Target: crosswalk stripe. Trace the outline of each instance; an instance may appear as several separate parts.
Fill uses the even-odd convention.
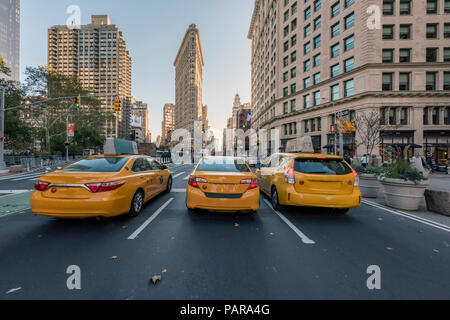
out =
[[[35,172],[31,173],[25,173],[14,175],[9,176],[0,178],[0,181],[10,180],[13,179],[26,177],[35,175],[37,173]]]
[[[35,180],[33,179],[38,178],[42,176],[44,174],[42,173],[38,173],[40,174],[36,174],[32,176],[24,177],[10,180],[16,182],[17,181],[30,180]]]

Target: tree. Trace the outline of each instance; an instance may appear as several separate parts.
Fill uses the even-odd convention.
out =
[[[365,154],[369,155],[369,161],[372,161],[372,156],[375,148],[380,145],[381,141],[381,132],[384,126],[382,123],[379,112],[375,111],[368,112],[364,111],[356,115],[355,127],[356,131],[355,138],[355,142],[357,147],[363,146],[365,149]]]
[[[101,108],[101,101],[93,97],[91,98],[83,98],[81,102],[81,106],[77,108],[73,106],[74,101],[71,99],[48,102],[43,106],[36,108],[32,108],[32,118],[36,120],[37,125],[43,129],[45,135],[44,144],[47,151],[60,150],[61,146],[66,140],[67,120],[75,125],[75,131],[85,128],[89,128],[94,131],[99,135],[102,133],[106,122],[114,120],[115,116],[112,112],[108,112]],[[26,70],[26,78],[24,86],[24,90],[28,96],[38,101],[61,97],[80,96],[89,95],[89,91],[85,90],[77,77],[70,77],[49,68],[41,67],[34,68],[28,67]]]

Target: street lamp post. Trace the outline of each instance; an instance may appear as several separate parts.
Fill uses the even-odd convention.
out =
[[[5,112],[5,87],[1,86],[0,88],[1,92],[1,98],[0,113],[1,121],[0,126],[1,124],[0,133],[0,170],[4,170],[6,169],[6,165],[4,161],[4,137],[5,133],[4,126],[5,120],[4,122]]]

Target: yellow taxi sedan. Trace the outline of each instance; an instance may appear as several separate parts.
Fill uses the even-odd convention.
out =
[[[150,157],[134,155],[122,155],[118,156],[93,156],[70,164],[54,172],[43,175],[37,182],[30,200],[32,212],[36,215],[64,218],[110,217],[125,214],[132,216],[138,216],[142,209],[144,203],[164,192],[170,192],[172,187],[172,178],[171,173],[166,167]]]
[[[337,213],[346,213],[351,208],[360,207],[362,198],[359,186],[359,176],[342,157],[310,153],[280,153],[272,156],[266,160],[256,172],[262,191],[270,197],[274,209],[278,210],[284,206],[322,207],[335,209]]]
[[[256,212],[260,206],[260,191],[256,175],[251,170],[246,162],[241,158],[227,157],[206,157],[201,160],[189,178],[188,183],[186,197],[186,205],[188,209],[203,209],[211,211],[245,211]]]

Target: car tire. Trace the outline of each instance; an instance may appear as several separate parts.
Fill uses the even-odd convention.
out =
[[[274,187],[272,188],[271,197],[271,201],[273,209],[279,211],[283,209],[283,207],[279,204],[279,200],[278,193],[276,187]]]
[[[334,212],[338,214],[343,215],[347,214],[350,209],[335,209]]]
[[[139,216],[140,213],[144,204],[144,193],[140,190],[138,190],[135,194],[132,201],[131,206],[131,208],[129,214],[131,217],[135,217]]]
[[[170,176],[168,180],[167,185],[165,192],[166,193],[170,193],[172,189],[173,180],[171,176]]]

